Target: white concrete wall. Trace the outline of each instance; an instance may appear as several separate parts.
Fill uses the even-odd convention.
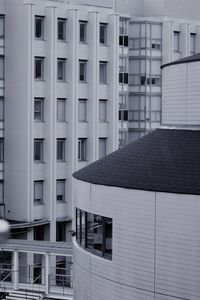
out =
[[[74,300],[106,300],[130,300],[134,299],[149,300],[189,299],[194,300],[200,298],[200,289],[198,283],[200,272],[199,234],[200,222],[199,218],[200,208],[200,196],[195,196],[160,193],[125,189],[95,185],[75,180],[75,206],[86,211],[108,217],[113,218],[113,248],[112,261],[98,257],[87,252],[74,242]]]

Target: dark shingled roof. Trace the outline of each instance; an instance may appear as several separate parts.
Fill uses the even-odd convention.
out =
[[[185,63],[189,63],[193,62],[200,61],[200,53],[199,53],[183,58],[179,59],[175,61],[162,65],[161,68],[162,69],[168,66],[179,64]]]
[[[122,149],[116,151],[105,157],[74,173],[73,176],[77,179],[95,184],[133,189],[188,194],[200,194],[200,130],[162,129],[157,129],[157,130],[128,145]]]

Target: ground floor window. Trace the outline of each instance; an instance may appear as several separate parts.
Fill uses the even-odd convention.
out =
[[[94,254],[112,260],[112,219],[98,215],[86,212],[77,208],[76,211],[76,239],[79,245],[88,251]]]

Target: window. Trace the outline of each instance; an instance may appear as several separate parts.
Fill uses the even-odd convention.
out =
[[[60,161],[64,161],[65,159],[65,139],[57,139],[57,160]]]
[[[119,110],[119,121],[128,121],[128,110]]]
[[[102,122],[106,122],[107,120],[107,100],[105,99],[100,99],[99,102],[99,121]]]
[[[127,57],[120,57],[119,60],[119,72],[128,72],[128,61]]]
[[[85,138],[79,138],[78,141],[78,160],[81,161],[86,161],[86,147],[87,139]]]
[[[99,82],[104,84],[107,83],[107,62],[101,61],[100,60],[99,67]]]
[[[106,148],[107,144],[106,146],[107,142],[107,139],[105,138],[99,138],[99,159],[105,157],[106,155],[106,150],[107,150]]]
[[[176,31],[174,31],[174,35],[173,40],[174,43],[173,48],[174,48],[174,52],[180,52],[180,32]]]
[[[3,39],[4,37],[4,17],[2,16],[0,16],[0,39]]]
[[[40,122],[44,120],[44,99],[42,98],[34,98],[34,120],[36,121],[40,121]]]
[[[40,39],[44,39],[44,17],[40,16],[35,16],[35,38]]]
[[[87,22],[85,21],[81,21],[79,22],[80,36],[80,42],[82,43],[86,43],[87,41]]]
[[[76,209],[76,239],[78,244],[83,248],[91,253],[111,260],[112,258],[112,219],[110,218],[104,217],[83,211],[79,209]]]
[[[100,44],[107,44],[107,24],[103,23],[100,23],[100,26],[99,39]]]
[[[4,79],[4,57],[2,56],[0,56],[0,80],[3,79]]]
[[[57,60],[57,80],[63,81],[66,80],[66,59],[62,59],[60,58],[58,59]]]
[[[35,79],[39,80],[43,80],[44,78],[44,57],[35,57]]]
[[[125,36],[120,35],[119,38],[119,45],[121,46],[128,47],[128,43],[129,45],[128,40],[128,36],[124,35]]]
[[[43,139],[34,139],[34,161],[37,162],[42,162],[43,160]]]
[[[4,160],[4,139],[2,138],[0,138],[0,162],[3,162]]]
[[[87,99],[79,99],[78,110],[79,122],[86,122],[87,120]]]
[[[66,120],[66,99],[64,98],[58,98],[57,101],[57,121],[60,122],[65,122]]]
[[[66,222],[56,222],[56,242],[65,242],[66,240]],[[60,276],[61,276],[60,278],[62,281],[63,283],[63,272],[65,268],[61,268],[59,264],[59,267],[56,273],[56,275],[59,270],[62,272]],[[58,275],[57,277],[59,277]]]
[[[66,201],[65,200],[65,180],[61,179],[63,180],[57,180],[56,183],[56,197],[57,201],[62,202]]]
[[[154,50],[161,50],[161,40],[153,39],[151,41],[151,48]]]
[[[4,202],[4,183],[1,179],[0,184],[0,204],[3,204]],[[2,215],[1,218],[3,217]]]
[[[119,31],[120,35],[127,35],[128,33],[128,21],[129,20],[125,19],[120,18],[119,25]]]
[[[119,73],[119,83],[129,84],[128,83],[128,73]]]
[[[43,225],[39,226],[32,227],[34,228],[34,240],[38,240],[43,241],[45,240],[45,226]]]
[[[195,54],[196,42],[196,34],[194,33],[190,33],[190,54]]]
[[[0,121],[3,121],[4,119],[4,98],[2,97],[0,97]]]
[[[34,181],[34,204],[37,205],[43,204],[43,181]]]
[[[86,67],[87,61],[83,60],[79,60],[79,81],[82,82],[86,82]]]
[[[61,41],[65,41],[66,39],[66,19],[64,19],[58,18],[57,23],[58,28],[57,26],[58,33],[57,31],[58,36],[58,40]]]

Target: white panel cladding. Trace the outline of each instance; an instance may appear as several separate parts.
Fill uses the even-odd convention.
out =
[[[200,287],[199,283],[200,273],[200,254],[199,250],[200,242],[199,235],[200,237],[200,200],[199,196],[169,194],[161,193],[157,193],[156,208],[156,216],[157,214],[156,226],[156,292],[158,292],[186,299],[195,300],[200,298]]]
[[[163,69],[163,91],[162,112],[162,116],[163,124],[195,125],[199,125],[200,123],[200,62],[194,62],[185,64],[172,65]]]

